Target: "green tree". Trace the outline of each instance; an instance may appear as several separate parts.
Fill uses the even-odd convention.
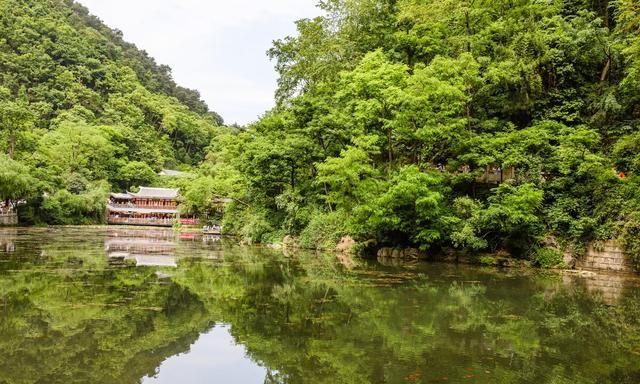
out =
[[[120,171],[119,178],[125,188],[137,186],[151,185],[157,178],[157,173],[146,163],[137,161],[133,161],[126,164]]]
[[[23,199],[30,198],[37,189],[37,181],[31,175],[29,168],[21,163],[12,159],[6,155],[0,153],[0,200],[10,204],[14,204]]]
[[[372,236],[386,242],[404,238],[423,249],[427,249],[442,243],[448,235],[449,227],[453,219],[447,209],[445,202],[448,194],[442,183],[442,178],[439,174],[422,172],[414,165],[402,168],[388,183],[379,195],[366,200],[357,208],[356,229],[364,232],[364,237]]]
[[[98,180],[106,177],[109,164],[113,159],[114,147],[103,132],[99,128],[81,123],[68,123],[64,122],[61,126],[42,137],[36,156],[55,174],[65,177],[77,172],[92,180]]]
[[[0,133],[5,139],[5,146],[8,156],[13,159],[19,146],[21,141],[27,133],[33,126],[34,115],[29,108],[26,102],[22,101],[16,101],[2,100],[1,89],[0,90]]]

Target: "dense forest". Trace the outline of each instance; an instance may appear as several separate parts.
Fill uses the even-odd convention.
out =
[[[0,27],[0,134],[0,197],[28,201],[20,215],[34,222],[62,223],[101,219],[106,191],[151,182],[182,187],[185,213],[215,218],[217,196],[233,197],[222,220],[225,230],[256,242],[274,242],[290,234],[304,247],[333,247],[342,236],[350,235],[361,243],[373,240],[379,245],[414,246],[430,252],[453,248],[471,252],[504,250],[544,266],[561,261],[559,254],[544,250],[549,243],[579,251],[590,241],[620,238],[630,254],[640,254],[640,177],[640,4],[634,0],[325,0],[318,3],[325,15],[297,22],[298,35],[275,41],[269,52],[279,74],[276,107],[247,128],[222,127],[221,117],[209,112],[197,93],[174,85],[167,67],[159,65],[73,2],[3,0]],[[154,176],[161,167],[191,168],[194,178],[160,181]]]
[[[640,4],[635,1],[563,0],[547,1],[417,0],[331,0],[319,3],[327,13],[318,19],[298,21],[299,36],[276,41],[269,52],[280,75],[276,108],[243,133],[222,135],[214,141],[198,182],[246,201],[228,212],[225,225],[255,240],[278,239],[287,234],[296,235],[303,246],[331,245],[347,233],[359,241],[375,240],[380,244],[416,246],[434,252],[447,248],[475,251],[507,250],[514,256],[531,258],[538,264],[556,263],[560,256],[542,249],[551,243],[579,251],[590,241],[621,237],[630,253],[637,254],[640,229],[640,210],[638,194],[640,163]],[[237,180],[229,190],[223,184],[231,175]],[[497,183],[488,182],[496,170],[502,176]]]

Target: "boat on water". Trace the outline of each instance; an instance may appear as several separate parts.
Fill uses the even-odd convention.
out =
[[[222,233],[222,227],[219,225],[208,225],[203,227],[203,234],[208,235],[221,235]]]

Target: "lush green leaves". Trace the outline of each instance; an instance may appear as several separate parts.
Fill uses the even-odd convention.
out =
[[[19,200],[27,198],[32,196],[36,189],[36,185],[37,181],[31,176],[27,167],[3,154],[0,154],[0,201],[12,200],[15,204]]]

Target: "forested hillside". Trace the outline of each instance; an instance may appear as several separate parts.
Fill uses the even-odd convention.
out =
[[[100,222],[104,215],[106,198],[110,188],[117,190],[154,182],[157,172],[164,167],[188,167],[201,162],[221,120],[201,99],[197,91],[189,90],[176,85],[167,66],[159,65],[143,51],[123,41],[121,32],[108,28],[81,6],[70,0],[0,0],[0,199],[13,201],[26,200],[27,205],[20,208],[23,222],[71,223]]]
[[[214,141],[200,176],[186,193],[189,206],[194,213],[207,210],[211,195],[232,195],[241,201],[227,209],[225,227],[254,240],[273,241],[289,234],[298,236],[303,246],[333,246],[342,235],[350,234],[360,241],[375,239],[380,244],[415,246],[434,251],[448,247],[476,251],[508,250],[517,257],[531,257],[539,264],[554,264],[560,255],[538,250],[550,239],[578,250],[591,240],[623,238],[628,250],[635,250],[640,221],[638,189],[640,166],[640,7],[635,0],[606,1],[598,0],[330,0],[319,2],[325,16],[298,22],[299,36],[277,40],[269,52],[280,75],[276,108],[246,130],[224,134]],[[489,180],[498,173],[502,177],[496,183]]]

